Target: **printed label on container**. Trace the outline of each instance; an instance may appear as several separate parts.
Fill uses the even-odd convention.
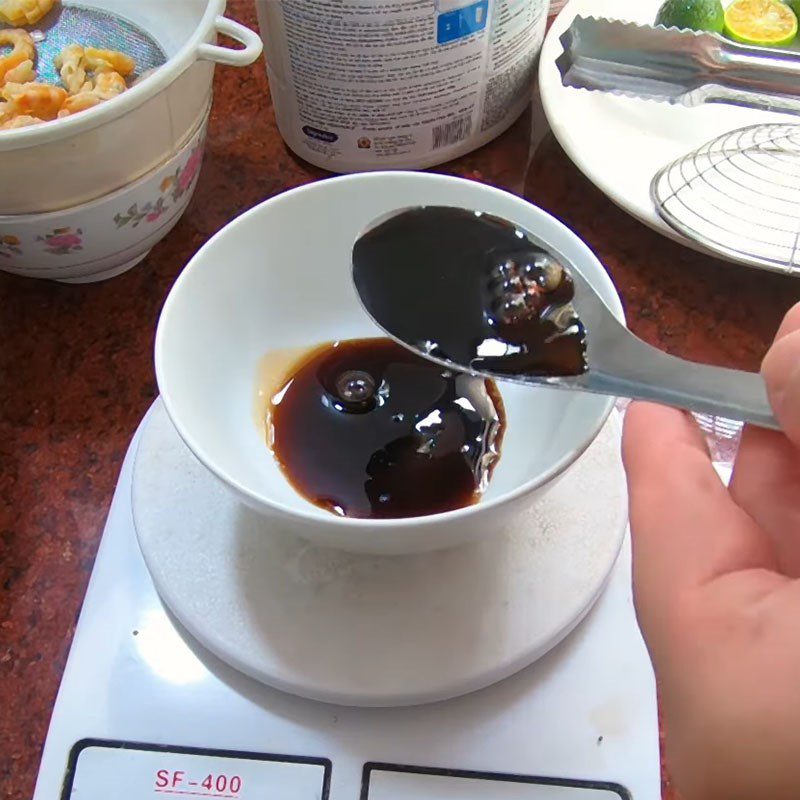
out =
[[[266,37],[271,89],[281,132],[292,149],[316,163],[344,171],[395,166],[424,166],[444,161],[489,141],[516,118],[530,99],[536,60],[543,39],[548,0],[387,0],[373,3],[351,0],[257,0],[260,22]]]

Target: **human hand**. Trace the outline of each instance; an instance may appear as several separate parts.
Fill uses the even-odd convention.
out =
[[[626,415],[623,454],[629,484],[633,555],[634,591],[637,614],[656,672],[664,712],[667,760],[674,779],[685,800],[792,800],[800,797],[800,304],[789,311],[761,368],[782,433],[746,426],[729,488],[716,475],[703,435],[689,414],[647,403],[632,404]]]

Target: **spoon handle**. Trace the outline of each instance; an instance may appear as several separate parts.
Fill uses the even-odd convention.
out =
[[[586,388],[599,393],[657,402],[695,412],[739,420],[772,429],[779,429],[767,396],[765,384],[760,374],[700,364],[670,355],[629,334],[622,339],[617,339],[611,348],[605,349],[601,364],[594,364],[586,377]]]

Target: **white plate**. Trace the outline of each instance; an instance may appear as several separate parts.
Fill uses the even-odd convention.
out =
[[[750,125],[766,123],[799,123],[796,116],[716,104],[691,108],[564,87],[554,60],[563,52],[559,38],[577,15],[619,19],[651,25],[663,0],[571,0],[554,22],[542,49],[539,73],[541,98],[550,125],[561,146],[580,170],[615,203],[648,226],[673,239],[702,252],[709,252],[698,243],[676,232],[659,217],[650,196],[651,179],[662,167],[727,132]],[[740,261],[732,254],[728,260]]]

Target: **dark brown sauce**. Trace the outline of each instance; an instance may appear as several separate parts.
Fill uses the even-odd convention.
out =
[[[494,382],[460,374],[426,361],[389,339],[346,340],[317,348],[295,365],[270,403],[268,414],[271,448],[287,479],[300,494],[314,504],[340,515],[361,518],[394,518],[429,515],[476,503],[499,457],[505,418],[502,400]]]
[[[586,370],[586,332],[572,305],[575,285],[568,272],[553,255],[532,242],[524,231],[491,215],[447,207],[426,207],[408,210],[376,226],[356,242],[353,252],[353,277],[361,299],[371,316],[391,335],[428,355],[464,368],[508,375],[562,376],[583,374]]]

